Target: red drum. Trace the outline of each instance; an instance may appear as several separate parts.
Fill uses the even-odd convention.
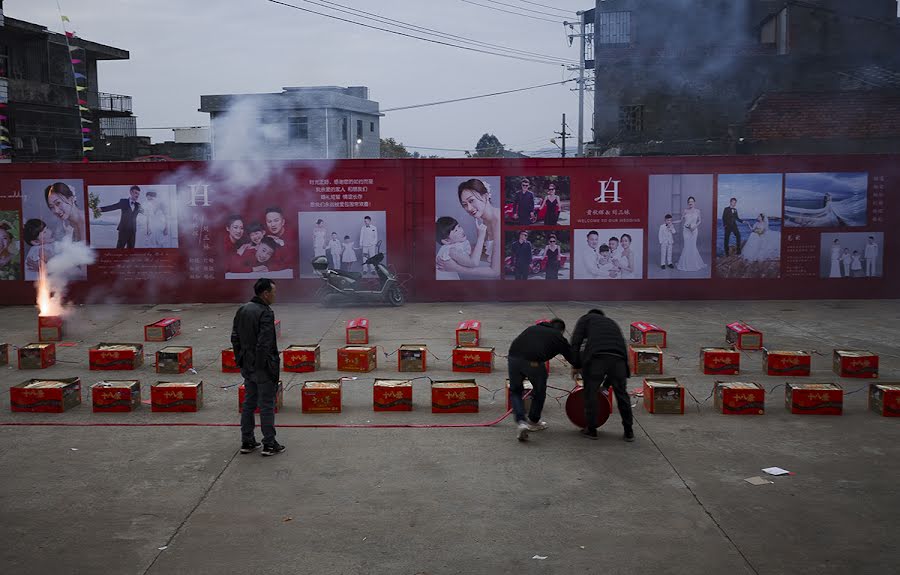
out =
[[[586,421],[584,409],[584,388],[580,386],[573,391],[568,396],[565,407],[566,413],[571,422],[578,427],[583,429],[586,425]],[[597,398],[597,423],[599,427],[606,423],[610,416],[612,405],[612,396],[611,389],[601,388]]]

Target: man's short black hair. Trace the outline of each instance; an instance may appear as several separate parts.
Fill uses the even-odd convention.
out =
[[[364,217],[364,220],[369,220],[370,222],[372,218],[368,215]]]
[[[594,308],[590,310],[589,309],[588,314],[598,314],[602,316],[605,315],[603,311],[599,309],[595,308]]]
[[[565,331],[566,327],[565,322],[561,318],[555,317],[548,322],[552,327],[560,331]]]
[[[730,197],[729,204],[732,200],[733,201],[737,202],[737,198],[736,197],[732,197],[731,199]]]
[[[256,281],[254,285],[254,289],[255,295],[259,296],[263,293],[271,290],[275,283],[272,279],[266,278],[261,278]]]
[[[664,219],[673,219],[673,216],[670,214],[666,214],[664,217]]]
[[[599,238],[599,234],[597,231],[593,230],[588,232],[587,237],[589,237],[592,235],[598,236]]]
[[[281,208],[279,207],[271,206],[267,208],[266,207],[265,214],[273,213],[277,213],[283,217],[283,212]]]

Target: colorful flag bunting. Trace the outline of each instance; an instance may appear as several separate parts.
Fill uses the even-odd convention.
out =
[[[70,22],[70,20],[67,16],[63,15],[61,15],[61,20],[64,22]]]
[[[83,63],[82,62],[82,60],[74,58],[73,59],[72,57],[71,62],[74,65]]]

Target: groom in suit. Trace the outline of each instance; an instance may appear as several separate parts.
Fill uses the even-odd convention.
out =
[[[736,238],[736,251],[737,255],[741,255],[741,235],[737,223],[744,223],[739,217],[736,207],[737,199],[733,197],[729,201],[729,206],[724,209],[722,217],[725,232],[724,241],[724,247],[725,255],[728,256],[729,240],[732,233]]]
[[[141,205],[138,201],[141,191],[139,187],[135,185],[130,188],[129,192],[130,198],[126,198],[120,199],[117,203],[101,207],[100,212],[106,212],[120,210],[120,220],[117,228],[118,232],[118,239],[116,249],[135,248],[136,232],[136,219],[141,210]]]

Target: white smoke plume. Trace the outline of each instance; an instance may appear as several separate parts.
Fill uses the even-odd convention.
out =
[[[95,252],[90,247],[83,243],[65,238],[55,243],[55,253],[41,269],[37,283],[38,297],[38,306],[42,316],[56,316],[65,315],[67,309],[63,306],[67,289],[70,282],[83,276],[85,268],[96,260]]]

